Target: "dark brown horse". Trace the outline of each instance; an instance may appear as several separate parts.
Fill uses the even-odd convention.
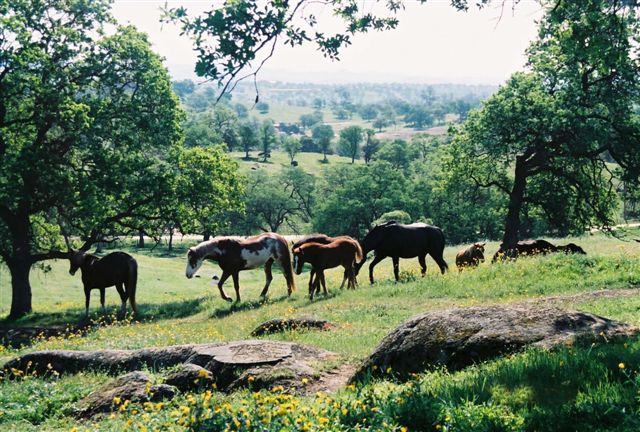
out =
[[[458,252],[456,256],[456,265],[460,271],[466,268],[477,267],[480,263],[485,261],[484,252],[484,247],[486,243],[475,243],[469,247]]]
[[[362,260],[363,256],[361,247],[357,241],[349,237],[341,237],[328,244],[324,244],[312,242],[305,243],[293,250],[294,269],[296,274],[300,274],[303,268],[305,262],[310,263],[316,274],[314,283],[310,285],[309,294],[310,299],[313,300],[314,292],[319,292],[321,283],[325,295],[327,291],[324,274],[324,270],[340,266],[344,267],[348,279],[347,288],[355,289],[357,285],[355,270],[356,263]]]
[[[527,256],[534,255],[545,255],[549,253],[561,252],[568,253],[587,254],[580,246],[571,243],[561,246],[557,246],[545,240],[539,239],[535,240],[519,241],[516,245],[516,247],[510,250],[506,250],[501,246],[494,256],[492,260],[493,263],[500,259],[511,258],[516,258],[521,255]]]
[[[293,244],[292,249],[294,250],[298,248],[304,244],[309,243],[329,244],[338,239],[347,239],[355,241],[358,241],[348,236],[331,237],[324,234],[318,233],[314,233],[305,236],[298,240]],[[313,284],[315,273],[315,269],[312,268],[310,272],[309,283],[309,290],[311,293],[311,288]],[[345,283],[348,279],[348,275],[346,270],[345,270],[342,283],[339,289],[343,289]]]
[[[586,253],[583,248],[573,243],[570,243],[566,245],[558,245],[557,247],[558,251],[561,251],[567,254],[572,253],[586,255]]]
[[[105,288],[115,286],[120,296],[122,304],[120,314],[124,315],[126,311],[126,303],[128,299],[135,314],[137,315],[137,308],[135,299],[137,282],[137,262],[132,256],[123,252],[113,252],[101,258],[83,251],[70,251],[70,265],[69,274],[74,275],[80,268],[85,292],[85,312],[88,317],[91,289],[100,289],[100,300],[103,312],[105,308]]]
[[[289,248],[285,238],[275,233],[264,233],[256,236],[246,238],[234,237],[218,237],[201,243],[194,247],[189,248],[187,258],[186,277],[191,279],[198,270],[206,258],[218,263],[222,270],[222,274],[217,284],[222,298],[227,301],[232,301],[223,290],[223,283],[231,276],[233,280],[236,296],[236,301],[240,302],[239,281],[239,271],[264,266],[266,282],[261,294],[262,298],[267,295],[270,284],[273,278],[271,268],[276,261],[282,269],[286,280],[289,296],[295,289],[295,284]]]
[[[436,262],[443,274],[449,268],[443,257],[445,242],[444,234],[440,228],[422,223],[415,223],[406,225],[391,221],[384,224],[376,226],[369,232],[361,243],[365,259],[369,252],[374,251],[375,257],[369,267],[370,282],[374,284],[373,272],[375,265],[387,257],[392,257],[395,280],[399,282],[399,259],[418,257],[422,275],[426,274],[426,254],[430,255]],[[364,263],[364,259],[358,264],[356,274]]]

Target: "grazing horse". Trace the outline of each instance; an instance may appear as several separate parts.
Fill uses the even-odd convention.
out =
[[[293,250],[294,269],[297,275],[301,273],[305,262],[309,262],[316,273],[315,282],[310,286],[309,293],[310,299],[313,300],[314,293],[320,290],[320,283],[326,295],[327,291],[324,274],[324,270],[342,265],[348,280],[347,288],[355,289],[357,285],[355,274],[355,265],[363,259],[362,249],[357,241],[347,236],[335,239],[332,243],[324,244],[313,242],[307,242],[298,247]]]
[[[239,281],[239,274],[240,270],[253,269],[263,265],[266,277],[266,282],[260,297],[266,297],[270,284],[273,279],[271,269],[273,263],[277,262],[282,269],[286,280],[289,296],[295,289],[295,285],[291,260],[291,256],[286,239],[275,233],[270,232],[246,238],[234,237],[218,237],[201,243],[188,249],[187,260],[186,277],[191,279],[201,266],[205,258],[217,262],[222,270],[222,274],[217,284],[222,298],[227,301],[233,300],[224,293],[223,283],[231,276],[233,280],[236,296],[236,302],[240,302]]]
[[[484,246],[486,245],[486,241],[485,243],[476,243],[467,248],[462,250],[457,253],[456,258],[456,265],[461,272],[464,268],[477,267],[480,263],[485,261],[484,252]]]
[[[587,255],[583,248],[573,243],[570,243],[566,245],[558,245],[557,247],[558,251],[561,251],[567,254],[571,253]]]
[[[120,314],[124,315],[126,311],[126,303],[128,299],[135,314],[137,315],[137,308],[135,298],[137,282],[137,262],[132,256],[123,252],[113,252],[101,258],[87,253],[83,250],[71,251],[69,273],[73,276],[80,268],[85,292],[85,315],[88,316],[90,297],[90,290],[95,289],[100,289],[100,300],[103,312],[105,308],[105,288],[115,285],[122,302]]]
[[[418,257],[423,277],[427,269],[425,260],[427,253],[435,260],[443,274],[449,268],[443,257],[445,242],[444,234],[440,228],[422,223],[415,223],[406,225],[391,221],[375,227],[369,232],[361,243],[365,259],[369,252],[374,251],[375,257],[369,267],[369,273],[370,283],[374,283],[373,272],[375,265],[387,257],[392,257],[393,263],[395,280],[399,282],[399,258],[409,258]],[[356,268],[356,275],[364,263],[364,258]]]
[[[507,250],[501,245],[498,251],[493,255],[492,263],[495,263],[499,259],[507,257],[511,257],[516,258],[521,255],[539,255],[537,254],[545,255],[549,253],[558,252],[558,247],[545,240],[539,239],[535,240],[519,241],[514,248]]]
[[[352,240],[357,242],[358,241],[348,236],[330,237],[324,234],[317,233],[313,233],[305,236],[300,239],[293,244],[292,249],[294,250],[302,246],[303,244],[310,243],[328,244],[338,239],[347,239]],[[309,289],[310,293],[313,284],[315,273],[316,273],[313,267],[310,272],[309,285]],[[343,288],[345,283],[348,279],[348,275],[346,270],[345,270],[342,283],[339,289]]]

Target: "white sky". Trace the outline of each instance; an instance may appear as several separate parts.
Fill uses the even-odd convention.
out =
[[[341,61],[333,62],[318,52],[313,44],[294,48],[281,46],[265,66],[264,73],[258,78],[317,82],[378,81],[482,83],[500,84],[514,72],[523,68],[525,62],[524,51],[536,34],[536,21],[542,17],[542,8],[535,0],[522,0],[513,11],[509,0],[500,20],[499,2],[480,11],[472,7],[469,12],[458,12],[449,5],[449,0],[430,0],[424,5],[408,0],[404,11],[398,15],[400,23],[396,30],[360,35],[341,53]],[[159,23],[160,9],[166,2],[147,0],[115,0],[113,11],[119,22],[132,24],[148,33],[156,51],[166,58],[166,64],[175,78],[192,77],[195,54],[188,36],[180,36],[178,27]],[[220,2],[192,0],[188,1],[168,1],[170,7],[183,5],[193,14],[203,11]],[[340,31],[328,9],[313,11],[324,25],[323,31]]]

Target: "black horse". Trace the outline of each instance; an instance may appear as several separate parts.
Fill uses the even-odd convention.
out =
[[[105,288],[115,285],[122,302],[120,314],[124,315],[126,311],[126,303],[128,298],[135,314],[137,315],[137,308],[135,299],[137,280],[137,262],[132,256],[123,252],[113,252],[101,258],[83,251],[71,251],[69,273],[73,276],[80,268],[85,292],[85,312],[88,317],[90,297],[90,290],[95,289],[100,289],[100,299],[103,312],[105,308]]]
[[[443,274],[449,268],[443,257],[445,242],[444,234],[440,228],[422,223],[415,223],[406,225],[391,221],[375,227],[369,232],[361,243],[365,259],[358,264],[357,273],[364,263],[369,252],[374,251],[375,257],[369,267],[369,274],[370,282],[374,284],[373,272],[374,266],[387,257],[392,257],[393,263],[395,280],[399,281],[399,259],[418,257],[423,277],[427,269],[425,260],[427,253],[435,260]]]

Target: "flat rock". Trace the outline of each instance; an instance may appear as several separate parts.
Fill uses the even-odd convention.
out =
[[[383,339],[379,345],[350,380],[357,382],[369,374],[376,376],[384,374],[390,367],[392,373],[401,378],[438,366],[445,366],[450,370],[458,370],[474,363],[517,351],[527,346],[536,346],[548,348],[562,344],[571,344],[579,337],[593,337],[601,334],[608,338],[633,335],[640,331],[637,327],[584,312],[572,311],[532,304],[512,304],[462,308],[430,312],[413,317],[403,323]]]
[[[287,331],[294,331],[310,329],[327,330],[332,328],[333,324],[328,321],[314,318],[300,317],[302,318],[278,318],[267,321],[257,326],[251,333],[252,336],[258,336]]]
[[[156,370],[182,365],[182,372],[186,371],[179,387],[184,390],[189,390],[187,377],[195,379],[190,373],[200,374],[200,367],[208,372],[207,379],[211,379],[220,390],[230,391],[242,388],[269,388],[275,386],[282,386],[287,389],[304,393],[306,385],[300,385],[304,381],[308,383],[322,379],[323,375],[332,373],[332,367],[327,367],[327,362],[337,368],[338,355],[322,349],[286,342],[250,340],[235,342],[194,345],[183,345],[135,350],[115,350],[77,351],[63,350],[34,352],[9,361],[3,367],[5,373],[10,376],[12,369],[35,371],[42,375],[54,370],[60,374],[76,373],[87,370],[104,372],[113,374],[145,368]],[[168,383],[176,385],[178,378],[167,375]],[[192,388],[200,387],[201,383],[199,380]]]
[[[167,385],[151,385],[151,379],[146,373],[139,371],[135,371],[126,374],[111,381],[101,388],[91,393],[79,402],[76,416],[82,418],[90,417],[101,413],[105,413],[118,410],[125,401],[136,402],[142,402],[159,400],[165,398],[169,398],[175,396],[175,389]]]

